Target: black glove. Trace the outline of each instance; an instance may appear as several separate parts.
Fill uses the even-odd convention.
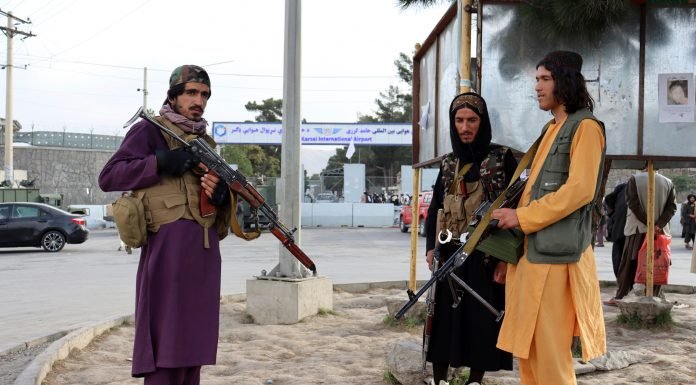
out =
[[[224,180],[220,179],[216,185],[213,191],[212,195],[209,199],[209,202],[215,206],[219,207],[223,206],[227,203],[230,194],[229,189],[227,184]]]
[[[156,150],[155,156],[156,154],[158,173],[174,176],[181,176],[187,171],[197,166],[200,162],[199,158],[189,152],[182,149],[177,149],[173,150]]]

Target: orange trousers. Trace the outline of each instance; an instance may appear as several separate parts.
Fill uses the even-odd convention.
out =
[[[576,315],[570,287],[567,265],[557,265],[552,267],[547,277],[546,288],[554,288],[554,290],[545,289],[541,298],[541,304],[537,318],[535,329],[527,359],[519,359],[520,380],[522,385],[577,385],[571,349],[573,335],[576,322]]]

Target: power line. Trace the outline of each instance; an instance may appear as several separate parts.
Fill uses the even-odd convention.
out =
[[[92,62],[79,60],[63,59],[57,58],[58,54],[54,56],[48,57],[44,56],[24,55],[29,60],[38,60],[36,63],[47,61],[78,64],[121,69],[127,69],[141,71],[143,67],[127,66]],[[304,79],[390,79],[395,78],[395,75],[309,75],[301,77]],[[281,79],[282,75],[244,73],[230,73],[212,72],[208,71],[210,75],[220,76],[239,77],[270,78],[276,78]],[[148,66],[148,71],[155,71],[168,73],[171,69],[164,69],[152,68]],[[214,66],[213,65],[226,63],[231,61],[226,61],[203,66],[204,67]]]
[[[52,11],[47,13],[47,17],[45,19],[41,19],[41,15],[39,18],[39,22],[44,24],[48,21],[54,18],[73,6],[73,4],[77,2],[77,0],[73,0],[71,3],[63,4],[58,4],[58,7],[54,7],[48,10]],[[35,12],[35,19],[37,14],[41,13],[40,11],[46,7],[47,3]]]
[[[110,24],[109,24],[100,30],[95,33],[91,34],[87,39],[83,40],[78,43],[59,52],[55,55],[60,55],[73,49],[93,39],[109,29],[123,20],[147,4],[149,0],[144,2],[121,17]]]

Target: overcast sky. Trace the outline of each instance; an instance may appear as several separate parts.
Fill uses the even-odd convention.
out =
[[[164,99],[171,70],[180,64],[197,64],[206,68],[211,76],[212,95],[204,117],[210,122],[253,120],[254,115],[243,108],[247,102],[282,97],[284,0],[230,0],[226,1],[138,0],[105,1],[83,0],[0,0],[0,9],[32,23],[17,25],[20,30],[34,33],[35,37],[14,39],[13,72],[13,116],[23,125],[23,131],[38,130],[126,134],[121,127],[143,102],[143,67],[147,67],[148,107],[158,109]],[[415,44],[425,39],[448,8],[446,3],[424,9],[401,10],[394,0],[303,0],[302,5],[302,79],[301,114],[310,122],[356,122],[358,114],[372,114],[375,109],[374,100],[390,85],[407,86],[398,80],[394,63],[401,51],[412,56]],[[0,45],[0,63],[7,61],[6,38]],[[0,92],[0,110],[5,111],[6,92]],[[0,77],[1,90],[7,90],[5,74]],[[1,17],[0,25],[6,25],[6,18]]]

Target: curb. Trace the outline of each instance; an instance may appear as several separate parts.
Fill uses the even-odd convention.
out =
[[[14,385],[41,385],[55,363],[66,358],[72,349],[84,349],[95,338],[115,327],[134,322],[134,314],[122,316],[69,332],[63,331],[22,344],[0,353],[0,356],[43,343],[53,341],[43,352],[36,356],[15,380]],[[391,281],[341,284],[333,284],[334,290],[338,289],[344,291],[352,293],[364,292],[373,289],[404,289],[408,287],[408,280],[402,281]],[[220,299],[221,304],[246,300],[246,293],[222,295]],[[418,281],[419,286],[427,281]]]
[[[122,316],[69,332],[65,331],[58,332],[20,345],[0,353],[0,357],[7,354],[30,347],[53,341],[43,352],[36,356],[15,380],[14,385],[41,385],[55,363],[66,358],[72,349],[84,349],[93,339],[114,328],[126,324],[133,324],[135,315]],[[406,289],[409,283],[408,279],[400,281],[388,281],[356,283],[333,284],[334,291],[343,291],[351,293],[365,292],[374,289]],[[696,294],[696,286],[680,285],[666,285],[665,292],[675,292],[683,294]],[[246,293],[222,295],[220,299],[221,304],[246,300]],[[600,287],[615,286],[615,281],[600,281]],[[418,280],[416,286],[421,286],[428,281]]]
[[[88,345],[94,338],[115,327],[119,326],[125,323],[133,322],[133,315],[123,316],[94,325],[76,330],[71,332],[49,345],[47,349],[34,358],[31,362],[17,378],[14,383],[16,385],[40,385],[50,371],[55,362],[66,358],[72,349],[82,349]]]

